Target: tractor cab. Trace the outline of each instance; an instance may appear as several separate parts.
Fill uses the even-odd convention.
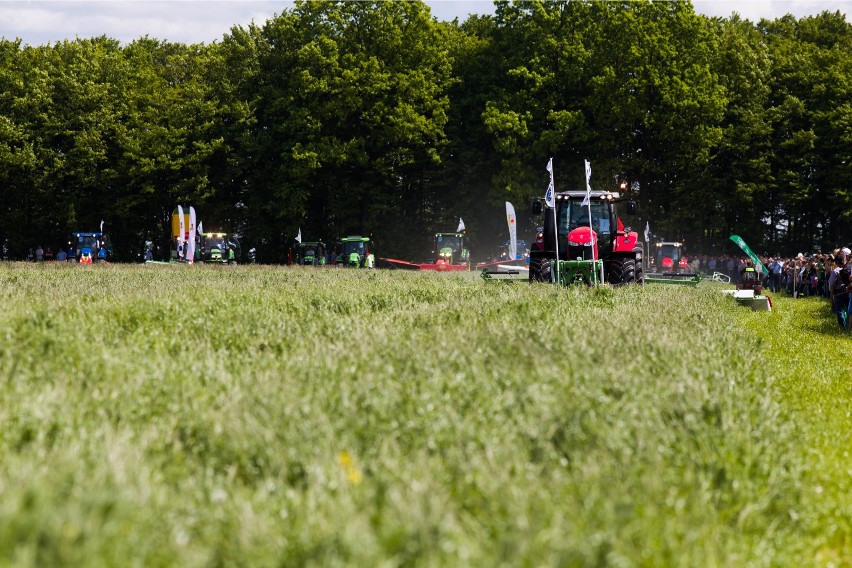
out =
[[[311,266],[321,266],[326,264],[326,245],[322,242],[304,242],[299,244],[296,255],[296,263],[300,265]]]
[[[369,237],[351,236],[341,239],[337,244],[337,249],[338,253],[334,264],[339,267],[368,268],[375,268],[374,244]]]
[[[498,248],[495,260],[506,262],[515,262],[522,261],[527,264],[529,264],[530,244],[526,241],[521,240],[516,242],[516,253],[514,258],[510,258],[510,242],[506,241]]]
[[[220,263],[236,263],[240,255],[241,249],[239,241],[235,236],[226,233],[216,232],[205,232],[201,239],[201,257],[205,262]]]
[[[664,273],[681,273],[690,271],[687,257],[684,255],[685,251],[682,242],[657,242],[654,256],[655,268],[657,272]]]
[[[113,250],[111,241],[108,235],[101,232],[77,232],[69,235],[68,244],[69,250],[73,252],[75,260],[87,263],[91,263],[91,261],[105,261],[111,259],[113,255]]]
[[[439,268],[443,266],[448,268],[452,266],[466,265],[469,259],[469,251],[466,247],[464,233],[436,233],[435,238],[435,248],[433,252],[437,258],[436,264]]]
[[[741,290],[754,290],[754,295],[760,295],[762,290],[762,284],[760,276],[753,266],[749,265],[741,271],[739,280],[736,287]]]

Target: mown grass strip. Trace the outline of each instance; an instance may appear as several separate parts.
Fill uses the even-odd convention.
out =
[[[744,327],[760,342],[760,352],[756,364],[766,376],[771,377],[780,400],[789,412],[790,420],[796,422],[800,438],[793,458],[802,463],[801,487],[805,498],[805,507],[792,513],[802,517],[812,548],[812,557],[806,561],[818,565],[852,565],[852,518],[849,513],[852,502],[852,438],[852,382],[852,336],[840,329],[827,299],[817,298],[793,299],[779,294],[772,296],[776,306],[771,315],[747,312],[739,315]]]

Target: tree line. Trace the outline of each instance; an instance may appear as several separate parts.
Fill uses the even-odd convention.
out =
[[[68,231],[95,230],[103,219],[119,255],[128,260],[139,257],[146,241],[162,242],[168,237],[170,215],[177,204],[196,206],[205,228],[238,232],[260,261],[281,262],[299,228],[307,241],[356,234],[373,235],[384,253],[410,258],[424,255],[432,232],[453,230],[462,216],[476,251],[506,237],[502,202],[512,200],[529,229],[536,221],[525,212],[530,198],[543,195],[548,180],[544,165],[553,156],[557,190],[584,187],[583,159],[592,161],[592,187],[605,190],[627,182],[640,206],[637,222],[668,240],[684,240],[693,251],[726,251],[728,234],[739,233],[757,250],[769,253],[831,248],[852,241],[852,28],[840,12],[754,23],[737,17],[711,18],[696,14],[690,2],[497,1],[494,16],[473,16],[462,22],[438,22],[423,2],[355,2],[304,1],[259,25],[235,26],[217,43],[187,45],[144,37],[125,45],[105,36],[30,47],[12,39],[0,39],[0,235],[18,257],[30,246],[61,242]]]

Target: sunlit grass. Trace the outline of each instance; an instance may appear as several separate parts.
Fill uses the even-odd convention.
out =
[[[85,267],[13,265],[0,267],[0,337],[0,565],[400,565],[796,565],[849,560],[849,529],[844,507],[849,503],[847,385],[827,369],[842,359],[797,355],[801,328],[809,346],[848,352],[849,338],[831,330],[831,314],[815,301],[778,302],[773,314],[751,314],[710,286],[692,290],[669,287],[558,290],[546,285],[484,283],[473,275],[269,267],[103,266]]]
[[[780,398],[791,411],[800,433],[798,456],[804,463],[802,486],[807,505],[797,512],[813,540],[814,556],[811,561],[817,565],[852,565],[852,518],[849,513],[852,502],[852,367],[852,335],[840,329],[826,299],[818,298],[793,299],[780,295],[773,295],[776,308],[769,319],[756,313],[746,315],[745,328],[760,341],[761,349],[760,367],[767,376],[772,377]]]

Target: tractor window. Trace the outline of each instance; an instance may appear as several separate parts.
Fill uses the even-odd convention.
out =
[[[98,250],[98,238],[91,236],[85,236],[83,237],[79,237],[77,247],[81,249],[84,248],[89,248],[93,250]]]
[[[593,199],[588,207],[581,205],[582,199],[577,198],[558,202],[558,231],[560,247],[560,254],[567,252],[567,234],[578,227],[589,226],[589,214],[591,208],[591,226],[597,235],[600,249],[605,250],[611,245],[613,228],[610,218],[609,202],[598,199]]]
[[[665,245],[658,248],[655,257],[658,266],[660,266],[664,258],[671,258],[674,263],[677,263],[680,259],[680,249],[681,248],[669,245]]]
[[[453,252],[458,254],[462,252],[462,242],[461,238],[455,235],[436,235],[436,252],[440,252],[444,248],[450,248]]]
[[[559,221],[559,230],[560,236],[565,235],[576,228],[584,226],[589,226],[589,207],[580,205],[580,201],[565,202],[560,212]],[[601,201],[593,201],[591,204],[591,220],[592,228],[602,239],[604,235],[609,235],[611,231],[608,208],[608,204]]]
[[[365,254],[365,249],[366,247],[364,241],[348,241],[344,243],[344,247],[343,252],[344,256],[348,256],[352,254],[352,253],[356,253],[362,256]]]
[[[589,208],[586,206],[581,206],[579,201],[565,201],[559,213],[559,230],[560,236],[566,235],[571,231],[578,227],[585,226],[589,226]],[[608,203],[598,200],[591,202],[591,216],[592,228],[600,236],[609,235],[611,231],[608,207]]]

